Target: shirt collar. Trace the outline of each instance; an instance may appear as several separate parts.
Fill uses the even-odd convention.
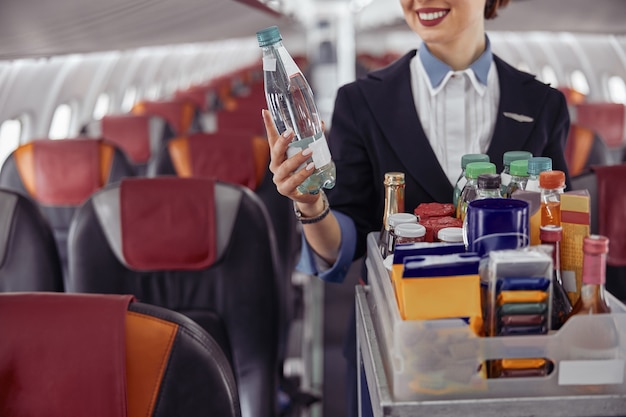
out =
[[[419,47],[418,54],[423,67],[429,79],[432,88],[435,89],[440,85],[448,73],[454,72],[451,67],[437,58],[430,52],[424,43],[420,49]],[[485,86],[487,85],[488,75],[493,58],[488,37],[486,35],[486,44],[485,51],[469,67],[473,72],[479,82]]]

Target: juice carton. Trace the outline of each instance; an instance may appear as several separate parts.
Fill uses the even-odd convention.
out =
[[[567,191],[561,195],[561,224],[563,231],[563,236],[561,244],[561,264],[563,285],[572,303],[574,305],[579,296],[582,282],[582,262],[583,258],[582,245],[584,237],[590,235],[590,196],[588,190]]]

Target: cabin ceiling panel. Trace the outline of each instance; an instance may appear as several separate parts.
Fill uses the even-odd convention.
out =
[[[305,20],[315,13],[328,9],[330,4],[364,5],[356,20],[357,31],[373,34],[378,30],[399,29],[408,30],[402,16],[398,0],[130,0],[0,0],[0,60],[89,52],[132,49],[149,46],[204,42],[233,38],[252,37],[258,29],[275,24],[279,25],[283,34],[299,31],[296,19]],[[492,31],[546,31],[557,32],[626,34],[626,0],[512,0],[511,4],[500,12],[500,18],[487,22],[486,29]],[[283,17],[270,6],[284,14],[292,17]]]
[[[231,38],[254,37],[257,30],[275,24],[288,27],[292,24],[290,20],[235,0],[36,0],[0,1],[0,60],[7,59],[114,50],[122,50],[148,46],[214,41]]]

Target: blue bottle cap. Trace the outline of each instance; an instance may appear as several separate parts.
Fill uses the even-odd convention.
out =
[[[258,42],[260,47],[268,46],[282,40],[279,30],[277,26],[272,26],[259,31],[256,34]]]
[[[539,175],[540,172],[552,170],[552,162],[551,158],[547,157],[533,157],[528,160],[528,166],[527,170],[529,175]]]

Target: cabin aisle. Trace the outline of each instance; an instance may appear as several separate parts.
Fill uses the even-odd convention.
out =
[[[363,262],[359,260],[352,264],[346,280],[341,284],[325,283],[324,288],[324,374],[323,397],[323,417],[345,417],[347,413],[346,388],[346,362],[343,353],[349,322],[354,307],[355,287],[358,283],[362,269]]]

